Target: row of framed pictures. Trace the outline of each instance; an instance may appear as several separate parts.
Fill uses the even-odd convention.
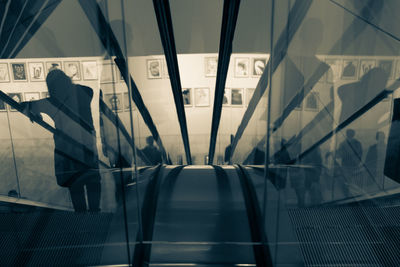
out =
[[[4,63],[0,63],[0,82],[10,82],[11,80],[14,82],[41,82],[45,81],[45,78],[49,71],[53,69],[59,69],[64,71],[72,80],[77,81],[82,79],[85,80],[98,80],[98,72],[97,61],[49,61],[44,62],[20,62]]]
[[[198,107],[205,107],[210,106],[210,88],[183,88],[182,91],[183,99],[185,107],[189,107],[193,106]],[[245,88],[225,88],[223,100],[223,106],[239,107],[243,107],[245,102],[244,96]],[[246,88],[246,102],[247,106],[254,92],[255,88]]]
[[[48,97],[49,96],[48,92],[27,92],[25,93],[7,93],[8,96],[18,103],[22,102],[23,101],[30,101],[37,100]],[[4,112],[4,111],[8,110],[12,111],[16,111],[16,110],[12,108],[2,100],[0,100],[0,111]]]
[[[295,110],[302,111],[302,110],[309,111],[319,111],[319,96],[318,92],[309,92],[306,97],[295,109]],[[303,104],[304,102],[304,106]]]
[[[260,77],[264,71],[268,58],[266,57],[256,57],[252,58],[246,57],[234,57],[234,77],[237,78],[258,77]],[[218,61],[218,57],[204,57],[205,73],[205,77],[215,77],[217,73]]]
[[[400,77],[400,60],[389,59],[369,58],[346,58],[342,59],[337,57],[328,57],[330,58],[325,58],[325,62],[331,67],[332,72],[328,72],[326,76],[327,81],[348,80],[354,80],[361,79],[367,72],[373,68],[378,67],[384,70],[388,75],[390,79],[394,79]]]

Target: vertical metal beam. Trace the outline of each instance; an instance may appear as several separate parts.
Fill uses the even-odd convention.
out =
[[[185,151],[187,163],[192,165],[191,157],[189,140],[186,119],[183,101],[181,84],[179,72],[177,56],[172,23],[170,7],[168,0],[153,0],[153,3],[156,16],[161,39],[164,50],[167,65],[176,109]]]
[[[212,123],[211,128],[209,152],[209,157],[208,164],[212,164],[215,152],[216,140],[221,116],[222,106],[224,91],[230,59],[232,51],[232,44],[237,20],[240,4],[240,0],[225,0],[224,2],[222,24],[221,30],[217,72],[214,101]]]

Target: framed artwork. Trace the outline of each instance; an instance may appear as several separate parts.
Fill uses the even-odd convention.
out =
[[[103,62],[102,65],[100,80],[101,83],[104,83],[113,82],[115,79],[114,67],[112,66],[115,65],[111,62]]]
[[[14,100],[15,102],[20,103],[23,101],[22,97],[22,93],[8,93],[8,96]],[[17,110],[13,108],[12,109],[10,105],[9,107],[11,111],[15,111]]]
[[[50,61],[46,62],[46,76],[51,70],[56,69],[62,70],[62,62],[60,61]]]
[[[334,82],[339,80],[341,76],[341,66],[342,62],[341,59],[335,58],[326,58],[324,62],[330,66],[330,71],[329,69],[326,73],[326,80],[329,82]]]
[[[80,65],[79,61],[70,61],[68,62],[64,62],[64,67],[66,75],[70,77],[72,81],[73,80],[75,81],[77,80],[81,80],[81,76]]]
[[[267,58],[254,58],[252,63],[252,76],[253,76],[257,77],[262,75],[266,66],[267,62]]]
[[[11,67],[12,71],[13,81],[28,81],[27,76],[26,70],[26,66],[25,63],[11,63]]]
[[[379,60],[378,63],[378,67],[384,70],[388,75],[388,79],[393,79],[393,65],[393,60]]]
[[[126,91],[126,93],[123,93],[123,108],[125,111],[129,111],[130,109],[130,100],[129,95]],[[132,103],[132,107],[133,109],[133,105]]]
[[[208,77],[216,77],[218,65],[218,57],[206,57],[204,58],[205,66],[205,76]]]
[[[5,112],[6,110],[6,103],[2,100],[0,98],[0,112]]]
[[[191,88],[182,88],[182,93],[184,106],[192,106],[192,95]]]
[[[29,69],[29,73],[30,81],[43,81],[45,80],[45,76],[44,63],[40,62],[29,62],[28,65]]]
[[[229,106],[231,103],[231,89],[229,88],[225,88],[224,93],[222,105],[225,106]]]
[[[148,79],[161,79],[162,77],[162,60],[160,59],[148,59],[147,62],[147,73]]]
[[[98,78],[98,73],[97,62],[95,61],[83,61],[82,64],[83,79],[86,80],[97,80]]]
[[[111,110],[116,111],[122,111],[123,106],[122,99],[122,94],[120,93],[116,93],[118,94],[105,94],[104,97],[104,101]]]
[[[248,77],[249,73],[249,58],[235,58],[235,65],[234,69],[235,77],[239,78],[244,77]]]
[[[318,98],[319,96],[317,92],[311,92],[306,96],[305,101],[305,110],[314,111],[318,111],[319,107],[318,106]]]
[[[41,92],[40,94],[42,99],[45,98],[49,98],[50,97],[49,92]]]
[[[343,62],[343,69],[341,77],[344,80],[353,80],[357,79],[358,76],[357,73],[359,61],[358,59],[344,59]]]
[[[29,93],[24,93],[24,97],[25,101],[30,101],[39,100],[40,98],[40,93],[38,92],[31,92]]]
[[[363,59],[365,60],[360,60],[360,68],[359,79],[360,79],[369,71],[373,68],[376,67],[376,60],[372,59]]]
[[[195,88],[195,106],[201,107],[204,106],[209,106],[210,104],[210,93],[209,88]]]
[[[234,106],[242,106],[243,104],[243,89],[242,89],[234,88],[236,89],[231,89],[231,105]]]
[[[0,82],[10,82],[10,77],[9,73],[8,64],[6,63],[0,63]]]
[[[255,88],[247,88],[246,91],[246,106],[248,106],[255,91]]]
[[[169,75],[168,68],[166,62],[165,58],[164,60],[163,58],[162,62],[163,78],[169,79]]]

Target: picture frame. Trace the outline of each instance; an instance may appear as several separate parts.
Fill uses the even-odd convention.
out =
[[[236,78],[241,78],[248,77],[249,75],[249,58],[241,57],[237,57],[236,59],[235,57],[234,73]]]
[[[10,82],[10,75],[8,65],[7,63],[0,63],[0,83]]]
[[[124,111],[129,111],[131,107],[130,107],[129,103],[130,105],[130,100],[128,92],[124,92],[126,93],[123,93],[123,107]],[[132,107],[133,109],[133,105],[132,103]]]
[[[319,96],[318,92],[310,92],[306,97],[304,103],[305,101],[304,106],[305,106],[304,109],[310,111],[318,111],[319,109],[318,100]]]
[[[82,66],[83,80],[97,80],[98,78],[98,71],[97,62],[95,61],[82,61]]]
[[[46,75],[48,75],[48,74],[51,70],[56,69],[62,70],[62,62],[60,61],[47,61],[45,65],[46,65]]]
[[[123,110],[123,104],[122,93],[114,93],[116,94],[110,93],[112,94],[104,94],[104,101],[106,104],[112,111],[119,112]]]
[[[26,92],[28,93],[24,93],[24,97],[25,101],[33,101],[41,99],[40,97],[40,93],[38,92]]]
[[[212,56],[214,57],[205,57],[204,59],[205,73],[205,77],[216,77],[217,73],[218,63],[218,57],[216,56]]]
[[[210,89],[208,88],[195,88],[195,106],[198,107],[205,107],[210,105]]]
[[[383,60],[378,60],[377,66],[382,69],[388,74],[388,78],[389,80],[393,79],[394,75],[394,60],[386,59],[381,59]]]
[[[7,93],[8,96],[18,103],[21,103],[23,100],[22,93]],[[9,105],[6,106],[8,106],[10,111],[17,111],[17,110],[13,108]]]
[[[374,59],[361,59],[360,62],[359,79],[360,79],[369,71],[373,68],[376,67],[376,60]]]
[[[110,61],[106,62],[103,62],[101,66],[100,82],[103,83],[111,83],[115,81],[116,77],[116,75],[114,71],[114,64]]]
[[[7,106],[5,102],[1,99],[0,100],[0,112],[6,112],[7,110]]]
[[[243,93],[243,88],[232,88],[231,91],[231,106],[234,107],[243,106],[243,98],[244,100]]]
[[[225,88],[224,93],[222,105],[225,106],[230,106],[231,104],[231,89],[229,88]]]
[[[11,66],[13,81],[16,82],[27,82],[28,80],[28,78],[26,68],[26,63],[11,63],[10,62]]]
[[[330,70],[327,71],[325,75],[326,75],[326,81],[329,82],[335,82],[339,80],[340,80],[341,75],[342,71],[341,72],[342,66],[342,60],[338,58],[325,58],[325,63],[329,65],[330,66]]]
[[[78,61],[68,61],[64,62],[64,67],[66,75],[70,77],[72,79],[70,80],[76,81],[81,80],[81,75],[80,62]]]
[[[252,97],[253,97],[255,90],[255,88],[247,88],[246,91],[246,106],[248,106],[250,102]]]
[[[44,63],[42,62],[30,62],[28,63],[29,71],[29,77],[31,82],[40,81],[45,81],[45,74]]]
[[[192,92],[191,88],[182,88],[182,92],[183,102],[185,107],[189,107],[193,106],[192,96]]]
[[[50,96],[49,92],[41,92],[40,95],[41,99],[47,98],[51,97]]]
[[[260,77],[263,73],[267,64],[267,58],[263,57],[261,59],[261,57],[259,58],[253,58],[252,63],[252,76],[255,77]]]
[[[148,79],[161,79],[162,77],[162,60],[160,59],[147,59],[147,75]]]
[[[343,62],[343,69],[341,73],[341,79],[344,80],[353,80],[357,79],[358,75],[359,64],[359,60],[357,59],[344,59]]]

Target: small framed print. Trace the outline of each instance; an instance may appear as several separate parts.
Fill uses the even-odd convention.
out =
[[[8,96],[14,100],[15,102],[20,103],[23,101],[22,97],[22,93],[8,93]],[[16,111],[16,109],[12,108],[11,109],[11,105],[10,107],[9,105],[10,111]]]
[[[83,61],[82,64],[83,79],[86,80],[97,80],[98,78],[98,73],[97,62],[95,61]]]
[[[330,66],[330,71],[329,69],[326,73],[326,79],[328,83],[335,82],[339,80],[341,76],[341,63],[342,63],[341,59],[335,58],[326,58],[324,62]]]
[[[255,91],[255,88],[247,88],[246,91],[246,106],[248,106]]]
[[[1,98],[0,100],[0,112],[5,112],[6,110],[6,104]]]
[[[369,71],[373,68],[376,67],[376,60],[372,59],[362,59],[364,60],[360,60],[360,70],[359,79],[360,79]]]
[[[182,88],[182,94],[184,106],[192,106],[192,93],[191,88]]]
[[[64,67],[66,75],[70,77],[72,81],[81,80],[81,76],[80,65],[79,61],[70,61],[68,62],[64,62]]]
[[[42,92],[40,93],[41,99],[48,98],[50,97],[49,92]]]
[[[126,91],[126,93],[123,93],[123,108],[125,111],[129,111],[131,107],[130,106],[130,100],[129,95]],[[133,106],[132,107],[133,109]]]
[[[26,64],[24,63],[11,63],[11,67],[12,71],[13,81],[28,81],[27,77],[26,68]]]
[[[225,88],[224,93],[222,105],[224,106],[228,106],[231,105],[231,89],[229,88]]]
[[[231,105],[234,106],[242,106],[243,104],[243,89],[235,88],[234,90],[232,87],[231,92]]]
[[[205,76],[208,77],[216,77],[218,65],[218,57],[206,57],[204,58],[205,70]]]
[[[343,69],[341,77],[344,80],[353,80],[357,79],[358,76],[357,73],[359,61],[358,59],[344,59],[343,62]]]
[[[10,77],[9,73],[8,64],[6,63],[0,63],[0,82],[10,82]]]
[[[105,94],[104,97],[104,101],[108,107],[110,107],[111,110],[116,111],[122,111],[123,106],[122,99],[122,94],[120,93],[116,93],[118,94]]]
[[[148,59],[147,62],[147,73],[148,79],[161,79],[162,77],[162,60],[160,59]]]
[[[378,67],[385,71],[388,75],[388,79],[393,79],[393,72],[394,66],[394,62],[395,61],[387,59],[389,60],[379,60],[378,63]]]
[[[29,73],[30,81],[43,81],[45,80],[45,76],[44,63],[40,62],[29,62],[28,65],[29,69]]]
[[[162,68],[163,74],[163,78],[169,79],[169,75],[168,68],[166,62],[166,61],[164,58],[162,61]]]
[[[318,111],[318,100],[319,96],[317,92],[311,92],[306,96],[305,103],[305,110],[314,111]]]
[[[235,77],[239,78],[244,77],[248,77],[249,73],[249,58],[235,58],[235,67],[234,69]]]
[[[254,58],[252,63],[252,76],[253,76],[257,77],[262,75],[265,69],[267,62],[267,58]]]
[[[24,93],[24,97],[25,101],[32,101],[39,100],[40,98],[40,93],[38,92],[31,92],[29,93]]]
[[[46,62],[46,75],[52,70],[57,69],[62,70],[62,62],[60,61],[50,61]]]
[[[115,76],[116,78],[114,71],[114,64],[111,62],[103,62],[102,65],[100,80],[101,83],[109,83],[115,81]]]
[[[209,88],[195,88],[195,105],[196,107],[200,107],[209,106],[210,104],[210,95]]]

